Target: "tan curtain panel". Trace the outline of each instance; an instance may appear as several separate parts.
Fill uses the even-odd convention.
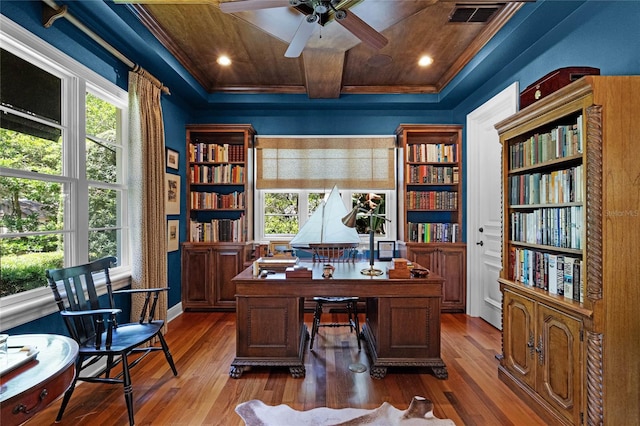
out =
[[[129,111],[130,151],[129,171],[130,181],[130,209],[132,288],[146,288],[165,287],[167,283],[167,241],[164,188],[165,178],[165,156],[163,119],[160,101],[161,93],[161,85],[146,76],[144,70],[129,73]],[[156,312],[156,318],[166,320],[167,312],[167,300],[166,293],[161,293]],[[137,319],[142,307],[143,298],[134,297],[132,304],[132,321]]]
[[[330,188],[336,185],[341,188],[364,188],[395,189],[395,136],[375,137],[257,137],[255,142],[257,171],[256,176],[256,188],[261,189],[276,189],[299,188],[313,189]]]

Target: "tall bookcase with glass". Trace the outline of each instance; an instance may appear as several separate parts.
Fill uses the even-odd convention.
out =
[[[400,155],[399,192],[399,235],[403,238],[408,259],[417,263],[444,277],[446,282],[443,287],[442,312],[464,312],[466,308],[466,245],[462,240],[462,160],[461,155],[462,127],[455,125],[436,125],[402,124],[396,130]]]
[[[251,170],[250,151],[255,133],[252,125],[189,125],[186,129],[188,242],[183,244],[182,260],[183,266],[182,302],[185,309],[235,310],[235,289],[230,279],[244,269],[250,250],[249,245],[252,238],[252,191],[249,174]]]
[[[637,376],[634,372],[640,371],[640,323],[636,320],[640,294],[637,239],[630,236],[640,228],[638,220],[640,155],[633,147],[640,129],[637,113],[640,103],[640,77],[584,77],[497,124],[503,151],[503,223],[502,270],[499,280],[503,297],[503,353],[500,358],[499,376],[517,392],[539,406],[550,422],[565,424],[628,424],[629,418],[639,419]]]

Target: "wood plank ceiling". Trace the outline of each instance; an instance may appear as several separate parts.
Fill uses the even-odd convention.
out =
[[[267,93],[305,93],[311,98],[337,98],[346,93],[437,93],[445,87],[513,15],[522,6],[522,2],[478,0],[473,2],[437,0],[362,0],[348,9],[386,37],[389,44],[378,50],[371,48],[333,20],[317,26],[299,58],[285,58],[284,54],[304,15],[297,8],[285,7],[263,9],[226,14],[218,6],[221,0],[116,0],[125,3],[133,3],[131,10],[208,92]],[[434,63],[427,67],[419,67],[417,63],[422,54],[432,56]],[[219,55],[227,55],[233,63],[225,68],[216,62]]]

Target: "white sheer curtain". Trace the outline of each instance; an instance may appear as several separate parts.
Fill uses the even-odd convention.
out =
[[[130,183],[131,198],[130,207],[130,220],[132,243],[132,288],[166,287],[167,283],[167,241],[164,188],[165,182],[165,152],[163,119],[160,101],[162,86],[156,79],[138,67],[129,73],[129,79]],[[167,295],[163,292],[156,308],[156,318],[166,320],[167,312]],[[143,298],[134,298],[132,302],[132,316],[137,316],[142,306]]]

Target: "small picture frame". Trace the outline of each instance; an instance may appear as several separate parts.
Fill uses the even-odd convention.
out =
[[[167,251],[170,252],[178,250],[179,246],[179,220],[167,220]]]
[[[166,155],[166,165],[168,168],[175,169],[179,169],[179,153],[176,151],[169,149],[167,149]]]
[[[165,173],[165,193],[166,215],[176,215],[180,214],[180,176],[175,174]]]
[[[395,249],[395,241],[378,241],[377,246],[378,255],[378,259],[384,261],[390,261],[394,257]]]

